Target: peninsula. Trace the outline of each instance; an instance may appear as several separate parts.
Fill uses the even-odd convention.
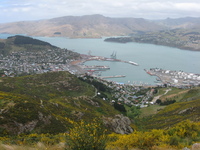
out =
[[[171,30],[166,30],[155,32],[148,32],[137,34],[132,35],[128,37],[113,37],[105,39],[106,42],[112,42],[125,43],[132,42],[143,43],[147,43],[151,44],[167,46],[187,50],[200,51],[200,31],[195,29],[186,29],[188,30],[182,29],[175,29]]]

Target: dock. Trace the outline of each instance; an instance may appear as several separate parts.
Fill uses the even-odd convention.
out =
[[[95,61],[93,60],[98,61],[107,61],[120,62],[127,63],[132,65],[139,66],[139,64],[135,62],[131,61],[127,61],[118,59],[116,59],[116,53],[113,53],[111,56],[111,58],[108,58],[100,56],[96,56],[86,55],[83,54],[80,56],[84,59],[81,60],[81,64],[82,64],[87,61]]]
[[[105,76],[99,77],[103,79],[110,78],[118,78],[127,77],[124,75],[115,75],[113,76]]]
[[[98,65],[88,66],[85,65],[81,67],[86,70],[92,70],[96,71],[94,70],[99,71],[103,71],[108,70],[111,68],[108,66],[100,66]]]

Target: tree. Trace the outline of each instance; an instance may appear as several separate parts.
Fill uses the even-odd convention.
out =
[[[135,106],[133,105],[127,112],[127,116],[132,119],[134,119],[140,115],[141,113],[140,107]]]
[[[159,99],[157,99],[156,102],[157,104],[161,104],[162,101]]]
[[[125,112],[126,114],[126,110],[124,106],[125,105],[119,104],[116,102],[114,104],[114,108],[120,111],[121,112]]]

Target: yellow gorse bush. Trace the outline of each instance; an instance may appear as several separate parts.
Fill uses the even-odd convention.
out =
[[[148,150],[155,149],[155,147],[164,148],[169,148],[182,149],[180,148],[191,146],[193,143],[200,142],[200,123],[198,122],[194,122],[187,120],[182,122],[181,122],[175,126],[167,130],[162,130],[154,129],[150,131],[142,132],[144,131],[135,131],[129,135],[111,134],[107,137],[109,137],[109,141],[106,148],[109,150],[127,150],[136,148]]]
[[[163,130],[157,130],[155,129],[149,132],[135,131],[132,133],[128,135],[115,135],[115,138],[117,138],[117,140],[113,142],[109,142],[107,146],[108,149],[120,148],[123,150],[127,149],[126,150],[134,148],[147,149],[151,149],[153,146],[158,145],[163,145],[163,143],[165,143],[169,141],[169,136],[165,135]],[[109,137],[114,138],[114,137],[113,133],[112,135],[109,135]]]
[[[71,121],[69,122],[73,124],[73,128],[70,129],[68,134],[66,135],[67,139],[67,145],[68,145],[70,149],[75,150],[103,150],[105,149],[105,145],[107,138],[106,133],[106,129],[104,129],[101,122],[96,119],[93,119],[92,122],[88,123],[82,120],[79,122],[75,122]]]

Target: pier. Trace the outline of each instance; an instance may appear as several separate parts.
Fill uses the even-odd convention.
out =
[[[99,77],[103,79],[110,78],[118,78],[127,77],[124,75],[115,75],[113,76],[105,76]]]
[[[135,62],[131,61],[127,61],[118,59],[116,59],[116,53],[115,53],[111,55],[113,57],[109,58],[104,57],[100,56],[96,56],[86,55],[82,54],[82,56],[81,54],[82,60],[80,60],[80,64],[82,64],[87,61],[95,61],[93,60],[98,61],[107,61],[120,62],[127,63],[132,65],[139,66],[139,64]]]
[[[93,71],[97,70],[95,71],[101,71],[108,70],[111,68],[108,66],[101,66],[97,65],[89,66],[84,65],[83,68],[83,69],[88,70],[95,70]]]
[[[87,73],[90,75],[103,79],[112,78],[120,78],[127,77],[124,75],[118,75],[104,76],[100,77],[101,75],[102,74],[97,72],[101,71],[105,71],[110,69],[110,67],[108,66],[103,66],[97,65],[87,66],[83,64],[87,61],[104,61],[119,62],[126,63],[131,65],[138,66],[139,64],[135,62],[131,61],[127,61],[118,59],[116,59],[116,52],[112,52],[114,53],[110,56],[114,56],[110,58],[108,58],[100,56],[96,56],[81,54],[81,59],[79,60],[72,61],[70,64],[73,66],[77,66],[81,69],[79,69],[80,74]]]

